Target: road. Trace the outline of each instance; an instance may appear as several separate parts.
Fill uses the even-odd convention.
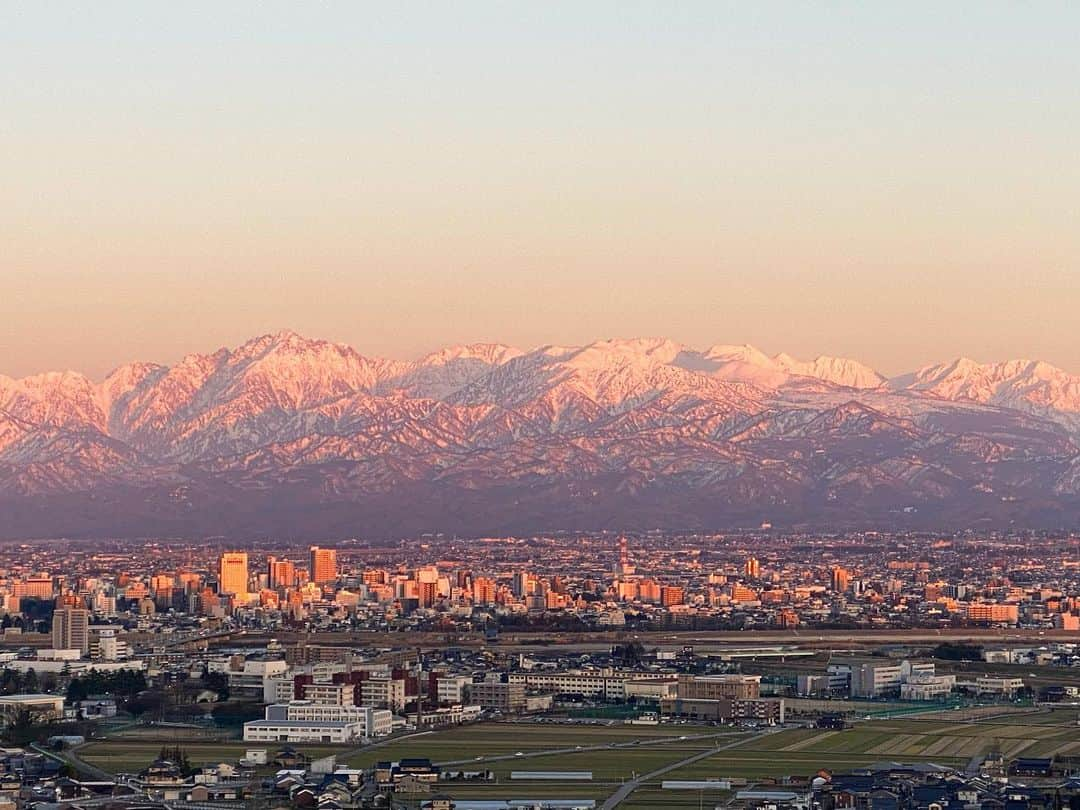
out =
[[[883,629],[847,630],[801,628],[797,630],[693,631],[645,630],[636,631],[572,633],[552,630],[532,633],[507,631],[494,641],[479,633],[460,633],[450,638],[445,634],[432,631],[412,631],[396,633],[365,631],[323,633],[273,632],[234,630],[219,631],[205,636],[185,635],[165,642],[173,647],[225,644],[262,647],[272,638],[286,646],[308,643],[335,646],[396,644],[424,649],[449,647],[494,647],[507,652],[589,652],[609,649],[611,645],[636,638],[646,645],[694,646],[699,653],[725,649],[729,646],[766,643],[796,645],[802,649],[829,649],[840,645],[854,647],[891,643],[939,643],[943,641],[979,643],[1031,643],[1074,639],[1075,631],[1039,630],[1024,628]],[[50,642],[46,634],[22,634],[17,644],[44,646]],[[147,636],[145,642],[161,643],[160,638]]]
[[[624,742],[537,750],[520,753],[491,755],[436,763],[441,767],[448,766],[474,765],[492,762],[526,759],[536,757],[567,754],[581,754],[594,751],[615,750],[623,748],[637,748],[643,744],[650,749],[655,746],[672,743],[682,743],[738,735],[736,742],[741,742],[752,738],[748,735],[727,731],[700,735],[641,738]],[[710,749],[709,753],[723,749]]]
[[[774,732],[776,730],[770,729],[751,736],[741,738],[707,751],[698,753],[680,761],[666,765],[649,773],[640,776],[624,784],[601,805],[601,810],[612,810],[627,798],[630,794],[644,783],[655,779],[667,773],[710,757],[721,751],[738,746],[756,737],[763,736]]]
[[[53,752],[34,743],[31,747],[36,751],[55,761],[67,764],[74,768],[78,773],[87,776],[96,781],[111,781],[115,779],[114,775],[87,763],[78,756],[76,752],[77,748],[69,748],[59,752]]]
[[[403,741],[408,739],[427,736],[435,733],[429,729],[425,731],[417,731],[393,735],[368,743],[352,748],[336,755],[340,761],[346,761],[353,756]]]

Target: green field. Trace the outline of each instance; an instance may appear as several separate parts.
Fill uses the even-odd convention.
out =
[[[625,744],[636,740],[641,742],[640,748],[577,752],[549,757],[528,757],[487,763],[483,767],[501,774],[516,769],[542,770],[556,768],[551,763],[567,757],[577,761],[594,757],[596,764],[617,777],[619,768],[612,762],[622,756],[625,761],[652,762],[667,756],[667,749],[676,754],[707,748],[711,744],[677,740],[681,736],[730,734],[721,728],[675,725],[647,726],[613,725],[605,726],[504,723],[476,725],[429,733],[415,734],[364,748],[353,746],[292,746],[313,758],[337,753],[341,762],[352,767],[369,767],[379,760],[395,760],[404,757],[427,757],[437,762],[465,761],[464,768],[477,757],[496,757],[578,746],[588,747]],[[111,772],[133,772],[144,768],[156,758],[163,746],[183,748],[194,765],[212,765],[222,762],[235,762],[250,748],[267,748],[272,753],[278,746],[272,744],[207,741],[172,735],[167,740],[141,740],[121,731],[114,737],[89,743],[78,750],[78,756],[89,764]],[[666,750],[652,754],[651,740]],[[573,765],[573,769],[588,770],[588,766]]]
[[[168,743],[117,739],[91,742],[76,750],[78,757],[87,763],[112,773],[134,773],[144,768],[157,758],[163,745],[171,748],[177,744],[183,749],[194,766],[211,766],[224,762],[234,764],[250,749],[265,748],[272,753],[275,749],[271,746],[255,743],[216,743],[190,742]],[[347,752],[347,748],[328,746],[295,746],[313,759],[331,754]]]
[[[363,748],[297,747],[314,758],[336,752],[341,762],[354,767],[371,767],[376,761],[425,756],[452,769],[493,771],[495,783],[445,784],[442,790],[458,798],[557,797],[604,799],[623,782],[725,745],[700,761],[683,766],[641,785],[623,806],[628,810],[649,807],[696,807],[700,801],[716,803],[727,797],[721,791],[665,791],[660,788],[661,779],[740,779],[767,784],[780,777],[809,777],[823,768],[838,772],[879,761],[932,762],[962,769],[972,758],[998,748],[1008,757],[1049,755],[1080,756],[1076,709],[974,721],[935,719],[868,720],[842,731],[801,728],[754,734],[715,727],[602,725],[598,726],[525,723],[488,723],[398,738]],[[120,738],[89,743],[77,751],[86,762],[110,771],[138,771],[157,755],[162,743]],[[237,760],[247,748],[268,746],[239,743],[182,743],[195,765]],[[565,783],[509,781],[513,770],[555,770],[592,771],[594,781]]]
[[[477,725],[419,735],[357,751],[348,761],[353,767],[368,767],[381,760],[395,760],[404,757],[427,757],[436,762],[467,761],[476,757],[511,756],[520,751],[525,754],[554,749],[628,743],[639,739],[647,749],[650,740],[666,746],[673,745],[672,737],[730,733],[721,728],[673,725],[645,726],[617,725],[607,726],[494,723]],[[536,765],[537,759],[529,758],[530,770],[553,769]],[[576,759],[594,752],[587,752],[559,755]],[[494,770],[496,762],[485,766]],[[709,746],[705,742],[699,750]]]
[[[843,770],[880,761],[929,762],[961,768],[973,758],[994,749],[1002,750],[1007,757],[1080,754],[1075,712],[1060,712],[1052,714],[1032,715],[1040,721],[1021,724],[1019,716],[1000,722],[951,723],[938,720],[899,720],[862,722],[850,729],[839,731],[808,729],[788,730],[760,737],[670,774],[664,778],[687,779],[739,777],[754,779],[784,776],[810,776],[818,769]]]

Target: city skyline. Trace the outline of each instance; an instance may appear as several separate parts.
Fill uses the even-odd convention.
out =
[[[356,540],[319,547],[271,536],[254,543],[110,539],[87,544],[26,541],[0,573],[0,735],[5,743],[0,774],[34,788],[35,796],[98,797],[123,781],[117,806],[135,808],[172,794],[207,807],[232,808],[239,793],[253,806],[308,808],[307,795],[348,796],[351,806],[373,810],[423,795],[422,810],[453,810],[480,795],[497,807],[613,808],[633,794],[635,807],[693,807],[703,791],[725,793],[740,778],[735,810],[806,810],[805,795],[823,801],[859,785],[879,798],[902,784],[923,798],[949,788],[996,797],[1035,796],[1017,810],[1048,810],[1050,791],[1080,797],[1073,773],[1080,656],[1080,575],[1076,533],[796,533],[671,534],[655,532],[485,538],[481,543],[438,534],[390,544]],[[39,759],[49,738],[55,765],[93,774],[94,782],[61,779]],[[888,801],[890,810],[919,810],[926,803]],[[543,783],[548,798],[533,801],[530,781]],[[651,768],[687,778],[658,782]]]

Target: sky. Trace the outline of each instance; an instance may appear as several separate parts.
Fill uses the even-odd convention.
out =
[[[751,343],[769,352],[853,356],[891,374],[964,354],[982,360],[1037,356],[1080,374],[1080,80],[1080,3],[679,2],[319,3],[13,2],[0,3],[0,373],[14,376],[69,367],[96,376],[133,359],[165,362],[283,328],[351,344],[364,354],[410,358],[453,343],[572,344],[617,336],[662,335],[688,344]]]

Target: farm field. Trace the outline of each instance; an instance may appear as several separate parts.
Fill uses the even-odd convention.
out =
[[[476,757],[512,756],[517,752],[529,753],[578,746],[617,745],[640,741],[633,749],[623,748],[561,755],[565,757],[587,757],[591,754],[616,756],[598,756],[596,762],[613,774],[618,768],[605,764],[606,759],[651,760],[639,753],[651,751],[650,741],[675,751],[686,751],[686,746],[697,745],[690,750],[703,750],[713,743],[677,740],[681,736],[729,734],[735,733],[719,727],[680,725],[639,726],[621,725],[607,726],[489,723],[402,737],[362,748],[356,746],[294,745],[297,750],[315,758],[336,753],[341,763],[354,767],[371,767],[376,761],[406,757],[430,757],[434,762],[471,761]],[[157,757],[162,747],[180,745],[195,766],[236,761],[250,748],[268,748],[272,754],[278,745],[201,739],[191,734],[171,735],[166,743],[161,739],[140,739],[125,729],[113,737],[93,741],[79,748],[77,755],[89,764],[111,772],[133,772],[144,768]],[[518,759],[487,763],[484,767],[499,773],[517,769],[538,770],[549,769],[562,757],[555,755],[551,757],[526,757],[527,767]],[[573,769],[590,769],[574,765]]]
[[[518,770],[553,771],[580,770],[591,771],[595,780],[614,782],[633,778],[715,747],[715,742],[705,741],[695,743],[689,742],[670,745],[611,750],[586,751],[484,763],[483,768],[492,770],[499,779],[508,778],[510,771]]]
[[[819,769],[842,770],[881,761],[928,762],[962,768],[973,758],[994,749],[1002,750],[1007,757],[1080,754],[1075,712],[1057,712],[1030,716],[1041,722],[1021,722],[1019,715],[1000,722],[976,722],[950,723],[939,720],[907,720],[865,721],[843,731],[808,729],[788,730],[757,738],[669,774],[664,778],[685,779],[740,777],[755,779],[783,776],[807,776]]]
[[[629,743],[638,739],[646,749],[652,740],[658,745],[671,746],[679,736],[693,737],[698,735],[734,734],[732,730],[718,727],[681,725],[638,726],[626,725],[600,726],[523,723],[489,723],[413,736],[357,751],[347,759],[352,767],[368,767],[381,760],[394,760],[403,757],[427,757],[436,762],[465,762],[476,757],[513,756],[518,750],[526,754],[555,749]],[[529,757],[529,770],[543,770],[537,762],[539,758]],[[579,758],[592,752],[581,752],[554,756]],[[485,767],[496,770],[497,763],[488,763]],[[511,761],[505,770],[516,769]],[[707,740],[700,748],[710,747]]]
[[[443,791],[460,798],[561,797],[603,799],[612,794],[621,783],[724,745],[709,756],[641,784],[621,806],[627,810],[659,806],[679,808],[727,799],[725,791],[662,790],[661,779],[739,779],[766,784],[785,776],[809,777],[822,768],[841,771],[880,761],[930,762],[962,769],[973,759],[997,748],[1007,756],[1080,756],[1076,708],[1050,712],[1003,716],[991,720],[903,719],[861,721],[844,731],[795,728],[754,734],[709,726],[586,726],[528,723],[488,723],[403,737],[366,747],[296,746],[313,758],[336,752],[342,764],[366,768],[378,761],[422,756],[464,770],[492,770],[494,783],[444,783]],[[120,738],[88,743],[76,752],[84,761],[110,771],[138,771],[157,755],[162,743]],[[260,746],[239,742],[181,743],[195,765],[237,760],[248,748]],[[592,782],[510,781],[510,771],[564,771],[592,771]]]
[[[134,773],[144,768],[157,758],[163,746],[171,747],[178,744],[187,755],[193,766],[207,766],[225,762],[234,763],[243,756],[249,748],[269,748],[272,754],[274,749],[264,745],[240,742],[232,743],[216,743],[190,742],[168,743],[118,739],[91,742],[78,748],[75,753],[85,762],[111,773]],[[348,748],[329,746],[298,746],[294,748],[315,759],[334,753],[343,754]]]

